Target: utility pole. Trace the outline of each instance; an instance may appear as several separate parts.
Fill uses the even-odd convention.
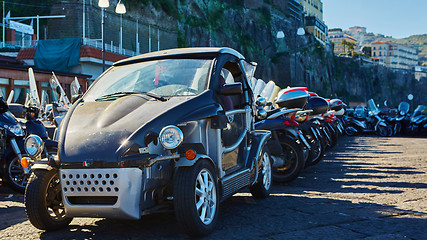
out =
[[[5,47],[5,1],[3,1],[2,4],[3,5],[2,24],[3,29],[2,36],[2,47]]]
[[[86,23],[85,18],[85,0],[83,0],[83,31],[82,36],[83,40],[83,44],[85,44],[85,21]]]
[[[151,26],[149,23],[148,34],[149,39],[147,40],[149,40],[148,43],[148,52],[151,52]]]

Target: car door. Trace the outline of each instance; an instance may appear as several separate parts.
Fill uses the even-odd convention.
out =
[[[227,120],[226,128],[221,130],[221,137],[223,150],[222,157],[222,169],[227,174],[241,169],[244,165],[247,153],[247,140],[248,130],[247,114],[250,114],[250,109],[247,103],[247,98],[243,91],[242,94],[225,96],[220,96],[220,101],[225,113]],[[227,62],[221,70],[220,77],[220,85],[232,83],[236,83],[244,81],[242,72],[237,62]]]

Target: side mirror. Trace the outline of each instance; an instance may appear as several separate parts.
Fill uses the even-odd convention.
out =
[[[238,82],[236,83],[227,83],[222,86],[218,91],[217,93],[221,95],[238,95],[243,93],[242,87],[242,83]]]
[[[71,104],[74,104],[78,99],[82,97],[82,94],[75,94],[77,95],[73,95],[71,98]]]

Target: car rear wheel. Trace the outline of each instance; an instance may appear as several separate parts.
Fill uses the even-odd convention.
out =
[[[254,185],[253,185],[249,188],[251,193],[254,198],[266,198],[269,196],[271,189],[272,174],[271,161],[270,155],[268,151],[265,148],[262,154],[261,165],[259,168],[257,180]]]
[[[178,224],[187,234],[193,237],[199,237],[204,236],[212,232],[216,224],[218,216],[219,199],[218,190],[218,182],[214,168],[211,163],[206,160],[199,160],[194,166],[179,168],[174,179],[174,209]]]

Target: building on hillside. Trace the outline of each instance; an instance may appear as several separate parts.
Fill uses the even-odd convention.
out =
[[[70,70],[71,73],[77,73],[92,76],[92,80],[96,79],[103,71],[102,68],[102,50],[88,45],[82,45],[80,48],[80,53],[79,63],[76,65],[71,67]],[[34,60],[36,53],[36,48],[26,48],[20,50],[16,58],[24,63],[29,66],[35,66],[35,62]],[[105,63],[106,69],[111,66],[115,62],[128,57],[123,55],[107,51],[105,53]]]
[[[314,38],[324,45],[327,43],[327,27],[323,21],[323,4],[321,0],[298,0],[302,6],[303,10],[305,30],[313,35]]]
[[[305,29],[314,36],[315,40],[316,39],[324,45],[326,44],[327,40],[327,27],[324,23],[314,16],[306,16],[305,19]]]
[[[297,22],[302,22],[303,20],[303,8],[301,4],[296,0],[288,0],[287,3],[287,11],[292,18]]]
[[[336,28],[335,29],[331,29],[328,31],[328,35],[331,42],[334,46],[334,53],[337,55],[342,54],[346,54],[349,52],[348,45],[343,44],[346,43],[350,43],[356,45],[357,41],[354,37],[347,33],[342,31],[342,29]]]
[[[29,77],[28,70],[29,66],[24,65],[24,62],[12,57],[4,56],[0,55],[0,90],[5,98],[10,94],[11,90],[14,90],[14,95],[13,102],[25,104],[26,94],[30,92],[29,87]],[[55,74],[69,97],[70,97],[70,85],[74,80],[76,76],[82,89],[85,92],[89,84],[90,75],[60,72],[55,72]],[[51,88],[49,83],[53,73],[51,71],[34,68],[34,73],[39,94],[41,98],[42,92],[46,92],[52,102],[52,95]]]
[[[404,45],[388,42],[379,41],[371,44],[371,55],[374,60],[385,65],[386,66],[392,68],[403,69],[407,69],[409,70],[418,65],[418,57],[417,50],[413,48]]]
[[[311,16],[315,17],[323,23],[323,4],[321,0],[299,0],[299,2],[302,6],[303,8],[303,12],[305,16]]]

